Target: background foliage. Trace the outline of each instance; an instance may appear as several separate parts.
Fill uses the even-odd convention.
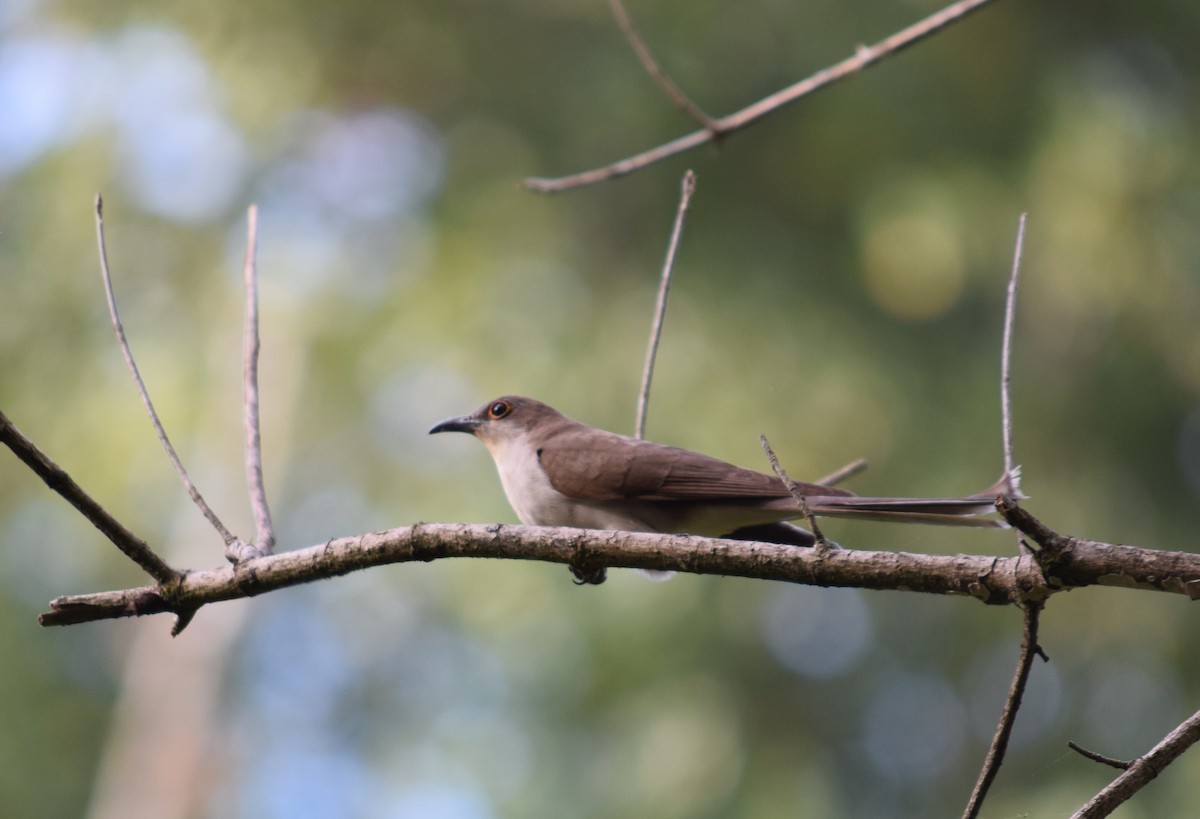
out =
[[[521,191],[518,179],[597,166],[692,129],[647,80],[600,0],[148,3],[8,0],[0,15],[0,407],[128,525],[186,566],[219,563],[220,545],[178,488],[142,414],[107,328],[95,258],[91,195],[104,191],[110,252],[127,330],[162,416],[210,502],[241,532],[250,532],[239,447],[240,265],[247,203],[262,206],[264,436],[268,486],[284,548],[420,520],[513,521],[482,446],[423,434],[432,423],[506,391],[535,395],[590,423],[629,432],[658,269],[684,167],[700,178],[679,258],[650,414],[649,436],[763,469],[756,435],[766,432],[792,475],[812,478],[860,455],[873,465],[852,487],[865,494],[953,494],[985,487],[1000,469],[996,375],[1003,292],[1018,212],[1031,213],[1015,355],[1016,441],[1032,510],[1062,532],[1165,548],[1192,548],[1200,493],[1200,89],[1200,7],[1191,2],[1043,4],[1009,0],[728,142],[608,185],[549,198]],[[141,581],[132,565],[10,458],[0,474],[0,815],[76,816],[116,793],[149,816],[167,795],[186,792],[187,815],[276,817],[941,816],[961,810],[987,744],[1017,649],[1020,613],[961,601],[683,576],[663,586],[617,571],[602,588],[574,588],[562,567],[469,561],[392,568],[207,610],[173,643],[164,618],[41,631],[34,618],[52,596]],[[1065,750],[1067,738],[1111,756],[1135,757],[1200,704],[1194,609],[1167,596],[1095,589],[1053,599],[1042,622],[1045,651],[986,815],[1062,816],[1108,780],[1111,773]],[[630,12],[669,72],[713,115],[732,111],[936,9],[927,1],[630,3]],[[862,548],[1011,553],[1011,534],[829,523],[832,538]],[[1170,815],[1199,799],[1200,759],[1193,751],[1121,815]],[[151,749],[155,766],[124,779],[119,748]],[[160,735],[191,715],[205,730],[176,746]],[[149,725],[130,715],[160,700],[168,715]]]

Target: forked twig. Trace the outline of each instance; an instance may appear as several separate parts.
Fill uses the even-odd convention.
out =
[[[624,5],[622,0],[608,0],[618,25],[646,71],[672,102],[699,125],[718,136],[719,124],[695,104],[662,69],[637,31]]]
[[[715,129],[707,127],[657,147],[600,168],[559,178],[527,178],[523,183],[526,188],[538,192],[551,193],[595,183],[628,174],[738,131],[797,100],[873,65],[957,21],[987,4],[992,0],[959,0],[941,10],[871,46],[860,46],[853,55],[763,99],[737,112],[716,120]]]
[[[0,442],[4,444],[54,491],[66,500],[125,554],[159,583],[167,583],[178,579],[183,575],[171,567],[140,538],[135,535],[85,492],[69,475],[38,448],[34,443],[18,430],[4,414],[0,411]]]
[[[101,271],[111,320],[122,354],[133,379],[137,390],[157,435],[171,462],[193,501],[228,545],[236,540],[205,501],[187,473],[176,453],[157,415],[133,357],[120,320],[113,290],[107,257],[102,212],[102,197],[98,194],[95,201],[95,216]]]
[[[673,227],[662,271],[655,312],[652,324],[643,373],[641,389],[639,394],[635,424],[635,438],[642,439],[644,435],[648,402],[656,355],[660,340],[674,262],[686,215],[695,186],[695,174],[689,169],[684,174],[681,186],[681,194]]]
[[[1002,713],[978,779],[963,814],[963,819],[973,819],[977,817],[988,792],[1001,766],[1026,686],[1034,657],[1040,655],[1044,657],[1037,642],[1038,625],[1043,603],[1039,601],[1027,601],[1024,606],[1024,630],[1017,664]]]
[[[263,554],[270,554],[276,541],[263,481],[258,388],[258,361],[260,346],[259,330],[257,273],[256,264],[258,213],[257,206],[252,204],[248,211],[248,230],[244,272],[244,282],[246,302],[244,336],[244,416],[247,481],[256,524],[256,546]]]

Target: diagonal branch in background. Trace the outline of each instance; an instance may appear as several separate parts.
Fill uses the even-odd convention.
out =
[[[76,483],[69,474],[50,459],[30,440],[20,432],[4,414],[0,411],[0,443],[4,444],[54,491],[65,499],[128,557],[161,584],[174,584],[183,574],[172,568],[143,541],[118,521]]]
[[[601,168],[559,178],[527,178],[523,183],[526,188],[537,192],[552,193],[599,182],[628,174],[715,140],[719,136],[723,138],[751,125],[783,107],[838,81],[849,77],[958,21],[993,0],[960,0],[871,46],[860,46],[853,55],[761,100],[739,111],[716,120],[713,127],[707,127],[652,149]]]
[[[674,82],[660,66],[634,26],[622,0],[608,0],[615,20],[646,71],[668,98],[687,115],[703,128],[713,133],[716,138],[720,137],[720,125],[695,104]]]
[[[258,207],[252,203],[248,210],[247,244],[244,268],[244,285],[246,302],[244,328],[244,410],[243,415],[246,440],[245,446],[247,479],[251,503],[256,523],[256,547],[262,554],[270,554],[274,549],[275,537],[264,485],[262,464],[258,380],[258,362],[260,347],[258,311],[258,292],[256,258],[257,247]]]
[[[670,284],[675,258],[690,200],[695,188],[695,174],[689,169],[684,174],[681,185],[681,193],[676,215],[663,266],[643,372],[641,389],[639,394],[635,424],[635,438],[642,439],[644,435],[649,395],[657,351],[661,336]]]
[[[122,354],[157,435],[171,462],[193,501],[221,536],[227,545],[234,543],[236,539],[207,504],[194,484],[176,453],[156,412],[143,382],[129,346],[118,313],[107,257],[102,210],[102,198],[98,193],[95,200],[95,221],[101,270],[110,317]]]
[[[1097,819],[1111,815],[1117,808],[1158,776],[1160,772],[1200,739],[1200,710],[1177,727],[1145,755],[1130,762],[1127,769],[1072,815],[1072,819]]]
[[[309,548],[256,558],[233,566],[190,572],[177,583],[168,602],[156,586],[56,598],[38,621],[50,626],[200,607],[210,603],[254,596],[280,588],[337,576],[379,565],[453,558],[483,558],[542,561],[569,565],[576,563],[764,579],[825,587],[848,587],[969,596],[990,604],[1012,604],[1043,600],[1062,590],[1096,585],[1135,588],[1181,594],[1200,588],[1200,554],[1077,540],[1070,560],[1057,565],[1051,577],[1035,559],[1025,556],[930,555],[888,551],[820,550],[768,543],[659,534],[546,527],[456,524],[420,524],[332,540]]]
[[[1031,600],[1024,605],[1024,628],[1017,665],[1001,715],[977,782],[962,816],[966,819],[974,819],[978,816],[984,800],[1001,766],[1031,670],[1034,657],[1040,654],[1037,637],[1040,614],[1044,602]]]

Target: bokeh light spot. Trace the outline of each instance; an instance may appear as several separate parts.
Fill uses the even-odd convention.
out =
[[[765,605],[762,617],[762,631],[765,644],[779,662],[801,676],[820,679],[841,676],[856,666],[874,642],[874,631],[868,610],[857,591],[827,591],[808,588],[782,586],[773,590]]]
[[[940,677],[924,674],[898,673],[887,676],[882,688],[867,703],[862,715],[862,735],[868,759],[880,774],[898,783],[919,787],[934,780],[954,764],[963,742],[967,719],[964,707],[947,682]]]
[[[863,250],[864,273],[868,291],[875,302],[884,310],[900,318],[917,321],[928,320],[944,313],[956,303],[963,292],[965,279],[963,249],[951,226],[932,215],[896,215],[868,229]]]

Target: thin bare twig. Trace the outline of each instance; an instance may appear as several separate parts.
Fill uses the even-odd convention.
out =
[[[779,462],[765,435],[760,435],[760,444],[766,455],[775,474],[782,480],[789,492],[797,502],[801,512],[809,525],[817,545],[827,548],[831,545],[824,536],[807,502],[807,498],[802,492],[793,479],[788,475]]]
[[[1117,808],[1145,786],[1185,751],[1200,739],[1200,710],[1178,726],[1145,755],[1131,761],[1127,769],[1074,814],[1071,819],[1097,819],[1108,816]]]
[[[76,483],[69,475],[38,448],[35,444],[16,428],[4,414],[0,411],[0,443],[4,444],[54,491],[66,500],[126,555],[158,582],[165,584],[179,579],[182,573],[172,568],[143,541],[118,521]]]
[[[552,193],[590,184],[625,175],[712,141],[718,136],[725,137],[754,123],[788,104],[869,67],[963,18],[993,0],[960,0],[871,46],[860,46],[853,55],[749,106],[715,121],[715,130],[707,127],[657,147],[601,168],[559,178],[527,178],[523,183],[526,188],[537,192]]]
[[[641,389],[639,394],[635,424],[635,438],[642,439],[644,435],[649,394],[656,356],[661,334],[674,262],[686,215],[695,186],[695,174],[689,169],[684,174],[681,185],[681,193],[676,215],[662,271],[655,312],[652,324],[643,373]]]
[[[869,464],[867,460],[863,458],[859,458],[820,478],[814,483],[824,486],[834,486],[847,480],[865,470]]]
[[[1131,762],[1110,757],[1094,752],[1084,748],[1073,741],[1068,741],[1067,744],[1070,749],[1078,753],[1088,759],[1114,768],[1120,770],[1126,770],[1130,767]]]
[[[95,216],[101,271],[111,320],[122,354],[133,379],[138,393],[154,427],[155,431],[171,462],[193,501],[228,545],[236,540],[204,500],[179,459],[156,413],[129,347],[119,316],[112,285],[107,257],[102,212],[102,197],[98,194],[95,201]]]
[[[1002,340],[1000,397],[1002,421],[1002,440],[1005,494],[1017,499],[1024,497],[1020,490],[1020,467],[1016,465],[1011,402],[1011,352],[1016,300],[1022,256],[1027,213],[1021,213],[1019,219],[1010,277],[1007,288]],[[1022,553],[1029,553],[1030,547],[1019,531],[1015,533],[1018,551]]]
[[[621,0],[609,0],[610,6],[618,25],[646,71],[671,101],[700,126],[719,136],[719,124],[695,104],[674,82],[659,65],[646,44],[637,31],[624,5]]]
[[[257,206],[253,204],[248,208],[248,225],[247,244],[244,268],[244,284],[246,301],[244,335],[244,418],[247,479],[256,525],[256,546],[262,553],[270,554],[274,548],[275,537],[263,480],[258,389],[258,362],[260,346],[258,308],[258,291],[256,261],[258,216]]]
[[[1005,475],[1012,476],[1016,467],[1014,457],[1013,430],[1011,406],[1011,355],[1016,296],[1022,255],[1027,213],[1021,213],[1019,220],[1010,279],[1008,283],[1002,345],[1001,401],[1002,419],[1002,434]]]
[[[979,777],[963,814],[963,819],[973,819],[977,817],[988,792],[1001,766],[1026,686],[1034,657],[1041,653],[1037,643],[1038,624],[1043,602],[1031,601],[1024,605],[1024,630],[1017,664],[1007,697],[992,742],[986,755]]]

